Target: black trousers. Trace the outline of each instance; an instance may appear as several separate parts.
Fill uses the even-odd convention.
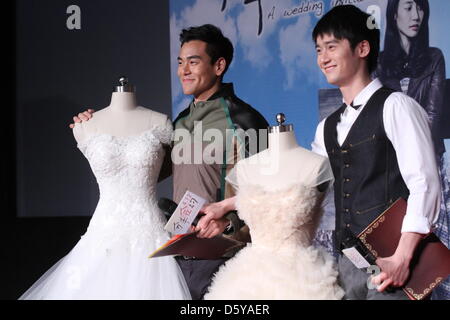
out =
[[[217,272],[220,267],[229,258],[223,258],[215,260],[187,259],[178,255],[176,259],[182,271],[190,291],[191,296],[193,300],[201,300],[206,293],[211,283],[214,273]]]

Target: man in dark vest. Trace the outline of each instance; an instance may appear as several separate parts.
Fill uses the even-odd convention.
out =
[[[437,219],[440,205],[440,185],[437,168],[433,157],[434,153],[428,121],[424,109],[408,96],[383,87],[378,79],[371,80],[370,73],[376,69],[379,50],[379,31],[374,25],[371,17],[354,6],[336,6],[320,19],[313,31],[313,40],[316,45],[317,63],[329,83],[338,87],[343,95],[343,104],[338,110],[319,123],[312,146],[312,150],[329,158],[335,178],[334,189],[336,211],[335,244],[339,252],[344,248],[343,240],[349,235],[357,235],[400,196],[408,200],[407,211],[401,229],[402,235],[394,255],[376,259],[381,272],[371,280],[377,289],[372,289],[365,269],[358,269],[342,252],[338,259],[339,279],[348,299],[408,299],[400,288],[409,277],[409,265],[418,244],[422,237],[430,232]]]

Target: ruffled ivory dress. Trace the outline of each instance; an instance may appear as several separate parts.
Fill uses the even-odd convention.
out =
[[[237,200],[237,207],[240,217],[249,226],[252,242],[224,264],[214,276],[209,292],[205,295],[205,299],[216,300],[241,299],[246,300],[271,299],[340,299],[344,296],[344,292],[337,284],[337,272],[334,258],[323,249],[313,247],[311,244],[321,217],[319,205],[323,194],[319,192],[315,186],[306,187],[300,183],[291,185],[279,190],[268,190],[262,186],[247,183],[253,179],[246,179],[244,184],[242,180],[238,185]],[[332,179],[332,174],[328,171],[329,179]],[[239,163],[235,166],[239,169]]]

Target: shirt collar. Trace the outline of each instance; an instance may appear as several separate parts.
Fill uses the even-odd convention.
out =
[[[234,95],[234,90],[233,83],[222,83],[218,91],[215,93],[210,97],[209,97],[207,101],[215,100],[216,99],[221,97],[230,96]]]
[[[233,83],[222,83],[218,91],[217,91],[210,97],[205,101],[201,101],[195,102],[195,99],[192,99],[190,106],[191,111],[192,110],[198,107],[203,107],[213,101],[221,97],[234,96],[234,88]]]
[[[381,81],[377,78],[373,80],[361,91],[361,92],[357,94],[353,101],[353,105],[361,105],[361,109],[356,110],[360,112],[371,97],[376,91],[382,87],[382,85]],[[348,106],[347,109],[350,108],[354,110],[353,108]]]

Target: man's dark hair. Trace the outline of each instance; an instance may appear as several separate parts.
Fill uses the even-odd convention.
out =
[[[369,74],[373,72],[376,68],[379,53],[380,31],[375,26],[370,15],[362,11],[354,5],[341,5],[335,7],[325,14],[318,22],[313,31],[312,36],[314,42],[317,42],[317,38],[326,34],[333,35],[337,40],[347,39],[349,42],[352,50],[354,50],[358,44],[364,40],[368,40],[370,47],[370,52],[368,56],[367,62]]]
[[[199,40],[207,43],[206,49],[206,53],[210,56],[211,60],[211,64],[214,64],[219,58],[223,57],[226,62],[226,67],[222,76],[226,72],[232,61],[233,57],[233,46],[230,40],[224,36],[221,30],[217,27],[213,25],[209,24],[204,25],[195,27],[191,27],[187,29],[183,29],[180,34],[180,38],[181,46],[185,43],[194,40]]]

